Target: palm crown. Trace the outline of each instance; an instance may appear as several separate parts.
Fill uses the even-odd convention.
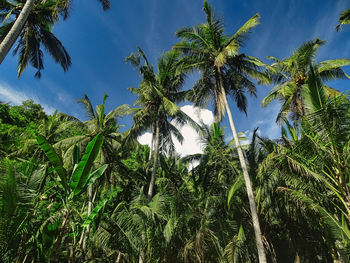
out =
[[[108,97],[105,93],[102,104],[98,105],[94,109],[88,96],[84,94],[84,98],[77,100],[84,108],[86,114],[89,119],[87,121],[83,122],[77,119],[73,120],[85,128],[87,134],[73,136],[62,140],[55,144],[56,148],[66,149],[64,157],[68,164],[72,161],[69,158],[73,152],[74,148],[76,144],[82,146],[85,148],[88,142],[94,137],[99,134],[103,136],[104,138],[103,144],[97,160],[99,164],[111,163],[116,157],[115,151],[120,147],[122,139],[122,134],[118,132],[120,127],[117,122],[117,118],[129,114],[129,109],[128,105],[122,105],[106,113],[105,106],[105,102]]]
[[[158,120],[160,131],[160,147],[165,151],[174,151],[173,141],[171,135],[172,133],[181,143],[184,139],[178,129],[168,118],[172,119],[181,126],[187,122],[196,125],[175,103],[182,101],[187,93],[181,90],[185,77],[184,66],[179,57],[179,52],[172,51],[162,55],[157,64],[157,75],[154,71],[153,68],[149,63],[143,51],[139,47],[139,53],[130,55],[126,60],[136,66],[139,66],[140,72],[143,78],[139,88],[130,88],[131,91],[139,97],[134,104],[142,107],[135,110],[134,119],[135,123],[129,132],[135,137],[151,127],[156,128],[156,123]],[[141,65],[141,56],[144,60],[145,65]]]
[[[63,69],[66,72],[71,65],[71,58],[63,45],[57,37],[52,32],[53,24],[58,21],[57,15],[53,15],[56,11],[67,14],[67,9],[57,5],[54,1],[46,1],[42,3],[36,3],[21,31],[18,42],[14,50],[14,54],[19,54],[18,65],[18,76],[19,78],[29,63],[37,70],[34,77],[41,78],[41,72],[44,68],[44,62],[43,64],[44,54],[42,48],[43,45],[46,50]],[[18,4],[6,1],[3,1],[0,6],[1,13],[0,17],[3,23],[0,29],[0,42],[4,40],[16,20],[8,22],[6,21],[13,15],[18,16],[21,10],[21,5],[25,1],[18,1]]]
[[[206,23],[193,27],[183,28],[176,32],[177,37],[184,39],[181,43],[175,45],[174,48],[182,52],[189,57],[189,61],[193,67],[199,68],[202,73],[202,78],[195,84],[191,98],[197,105],[204,106],[210,100],[214,98],[215,112],[220,121],[225,112],[224,101],[219,79],[222,78],[225,93],[232,95],[241,111],[246,112],[247,102],[244,92],[247,91],[252,95],[256,95],[256,91],[254,83],[250,80],[250,76],[258,79],[263,82],[267,81],[266,77],[262,73],[258,71],[258,66],[263,64],[258,59],[238,53],[241,45],[252,28],[259,24],[259,14],[255,15],[244,24],[233,36],[225,35],[223,21],[215,18],[211,7],[205,0],[203,8],[207,19]]]
[[[315,57],[318,50],[325,42],[317,38],[317,39],[309,41],[303,44],[289,57],[282,60],[272,57],[267,57],[274,60],[274,63],[267,67],[271,74],[271,79],[276,85],[262,101],[262,105],[266,106],[276,99],[278,99],[282,102],[282,106],[277,118],[277,122],[289,116],[292,120],[297,120],[305,114],[302,91],[308,88],[308,79],[310,75],[310,69],[314,67],[322,82],[337,79],[343,79],[347,77],[346,73],[340,68],[350,64],[350,60],[346,59],[326,60],[319,63],[315,63]],[[323,87],[329,96],[338,92],[333,89],[324,85]]]

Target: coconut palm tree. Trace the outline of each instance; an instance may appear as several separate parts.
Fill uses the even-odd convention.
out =
[[[35,2],[35,0],[27,0],[24,5],[21,12],[17,16],[19,17],[12,24],[8,23],[3,26],[1,31],[8,31],[3,36],[1,40],[0,49],[0,64],[2,62],[11,48],[14,44],[24,26],[24,25],[27,20],[30,13],[31,12]],[[13,9],[14,9],[15,5],[7,1],[2,1],[1,6],[2,16],[3,19],[7,14],[11,14]]]
[[[36,206],[42,193],[47,176],[47,169],[46,165],[38,165],[31,161],[22,160],[21,162],[12,161],[6,158],[0,161],[0,211],[2,215],[0,221],[0,260],[3,262],[10,262],[16,260],[23,262],[27,258],[31,257],[29,250],[26,250],[27,242],[31,244],[30,239],[34,240],[33,235],[34,231],[40,227],[32,221],[35,211]]]
[[[350,222],[349,218],[350,210],[350,192],[347,184],[350,175],[348,154],[350,133],[349,124],[349,97],[340,94],[330,98],[326,94],[317,66],[309,67],[309,74],[307,80],[307,89],[303,89],[303,94],[305,110],[305,115],[300,121],[301,125],[299,131],[286,120],[282,138],[278,144],[274,144],[267,157],[260,164],[258,169],[259,177],[262,181],[261,200],[261,209],[267,220],[273,223],[274,217],[281,222],[291,222],[286,226],[296,257],[300,257],[302,261],[307,261],[306,258],[314,258],[314,254],[319,254],[327,261],[331,258],[338,259],[344,257],[344,252],[348,254],[350,233],[348,229]],[[300,241],[304,239],[305,244],[300,247]],[[317,224],[309,224],[316,220]],[[303,225],[302,229],[297,225]],[[308,242],[304,237],[308,236]]]
[[[40,44],[43,44],[52,57],[59,63],[60,63],[65,72],[71,64],[70,58],[64,47],[61,43],[52,33],[52,27],[58,20],[58,14],[62,15],[64,19],[68,18],[71,1],[69,0],[43,1],[29,0],[7,1],[5,0],[0,2],[0,17],[3,24],[0,30],[0,65],[8,53],[20,36],[19,45],[21,48],[18,72],[19,77],[30,60],[32,66],[39,69],[35,76],[40,78],[40,70],[44,68],[42,60],[43,54],[40,48]],[[110,0],[97,0],[101,3],[104,10],[110,9]],[[10,22],[3,21],[8,19],[14,15],[16,19]]]
[[[105,108],[106,107],[105,102],[108,97],[105,93],[102,104],[98,105],[94,109],[88,96],[84,94],[84,98],[77,100],[84,108],[86,114],[89,119],[85,122],[75,119],[76,122],[86,129],[86,134],[71,137],[61,140],[58,143],[54,144],[55,148],[65,150],[64,158],[66,166],[70,164],[73,151],[76,144],[84,148],[90,140],[98,134],[103,135],[104,139],[102,147],[96,162],[98,165],[109,164],[116,160],[116,149],[119,149],[122,141],[122,134],[118,132],[120,127],[117,122],[117,118],[129,114],[129,106],[124,104],[106,113]]]
[[[347,10],[344,10],[341,14],[339,18],[339,23],[336,27],[336,29],[338,32],[341,28],[341,25],[348,24],[350,24],[350,9],[345,9]]]
[[[57,9],[57,3],[50,1],[36,4],[32,10],[31,10],[16,36],[15,41],[18,37],[19,39],[18,43],[14,50],[14,54],[19,53],[18,70],[18,76],[19,78],[29,62],[37,71],[34,77],[41,78],[41,71],[44,67],[43,62],[43,54],[42,47],[43,45],[50,55],[54,58],[56,62],[60,64],[64,71],[68,70],[71,64],[71,59],[68,53],[60,41],[55,36],[52,32],[52,27],[58,20],[57,16],[53,16],[53,12]],[[6,38],[12,34],[11,29],[18,20],[14,20],[10,22],[4,22],[0,31],[0,47],[9,45]],[[4,6],[1,8],[7,16],[6,18],[12,15],[20,17],[21,13],[21,3],[15,4],[11,2],[4,1]],[[9,48],[11,48],[14,43],[13,42]],[[23,9],[27,8],[25,4]]]
[[[202,132],[200,141],[204,152],[186,156],[182,160],[188,164],[196,160],[199,164],[190,171],[196,178],[195,185],[199,185],[203,190],[205,192],[216,194],[223,191],[222,185],[230,185],[233,179],[239,176],[239,173],[237,169],[238,159],[234,149],[224,142],[224,129],[220,127],[219,123],[215,123],[210,126],[202,125]]]
[[[184,253],[185,257],[191,262],[256,262],[257,258],[255,254],[251,252],[255,250],[255,244],[254,240],[247,238],[251,233],[249,207],[246,192],[244,188],[244,181],[239,169],[239,161],[236,150],[233,146],[231,142],[225,143],[224,129],[220,127],[219,123],[215,123],[210,126],[204,126],[201,141],[203,152],[185,157],[181,160],[192,163],[195,159],[199,164],[191,170],[188,182],[192,185],[193,191],[190,203],[194,211],[188,211],[195,215],[190,219],[199,221],[196,225],[191,227],[190,231],[191,235],[185,242]],[[221,228],[223,231],[216,231]]]
[[[182,38],[183,42],[176,44],[174,48],[181,51],[193,60],[193,64],[200,69],[202,74],[200,79],[193,88],[192,99],[198,105],[205,105],[209,100],[214,99],[215,111],[217,119],[221,120],[226,110],[228,115],[245,181],[255,233],[257,248],[260,262],[266,262],[266,260],[258,216],[254,199],[254,195],[245,160],[240,144],[238,136],[227,99],[227,94],[232,95],[238,107],[241,111],[246,112],[247,102],[244,92],[247,91],[252,95],[256,94],[255,86],[249,77],[253,77],[258,78],[262,81],[267,81],[266,76],[257,70],[258,65],[263,65],[258,59],[241,54],[239,54],[239,48],[243,40],[252,29],[259,24],[259,15],[257,14],[247,21],[234,35],[230,36],[224,34],[223,20],[215,18],[212,8],[205,0],[203,8],[206,15],[206,23],[193,27],[181,29],[176,33],[178,37]]]
[[[315,61],[315,57],[318,50],[325,42],[317,38],[317,39],[305,42],[289,57],[282,60],[272,57],[268,57],[275,61],[268,68],[271,74],[272,81],[276,83],[275,87],[270,92],[263,100],[261,104],[265,107],[270,104],[273,100],[277,99],[281,101],[282,105],[281,109],[277,117],[276,121],[279,121],[289,116],[291,120],[297,121],[305,114],[305,110],[302,96],[303,90],[307,89],[307,85],[310,72],[310,67],[315,65],[322,82],[337,79],[344,79],[348,77],[341,67],[345,66],[350,64],[350,59],[344,59],[328,60],[317,63]],[[330,96],[334,95],[337,91],[324,85],[325,92]]]
[[[67,137],[71,137],[73,133],[76,135],[84,132],[84,126],[80,123],[78,119],[72,116],[66,114],[60,113],[56,110],[53,115],[46,116],[39,121],[35,134],[44,136],[48,142],[52,145]],[[44,156],[44,154],[40,149],[35,138],[34,134],[25,134],[25,132],[22,136],[21,148],[8,155],[11,156],[30,156],[42,160]]]
[[[179,52],[172,51],[162,55],[158,62],[157,74],[155,73],[143,51],[139,48],[139,53],[127,57],[126,60],[138,67],[143,78],[139,87],[129,89],[140,98],[134,103],[142,107],[135,110],[134,119],[134,124],[130,130],[129,137],[135,138],[146,130],[151,129],[152,135],[152,142],[151,149],[154,153],[151,177],[148,190],[148,196],[151,200],[154,190],[155,178],[157,170],[158,157],[159,151],[170,153],[174,152],[174,147],[172,135],[176,137],[180,143],[183,141],[183,137],[173,122],[181,126],[187,123],[197,128],[198,125],[178,107],[175,103],[182,101],[187,93],[181,90],[185,78],[184,65],[179,58]],[[141,66],[141,57],[145,64]]]

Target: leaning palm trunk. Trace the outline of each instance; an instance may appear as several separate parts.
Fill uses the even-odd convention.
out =
[[[34,5],[35,0],[27,0],[23,7],[23,8],[15,22],[10,30],[6,36],[0,44],[0,64],[1,64],[20,34],[21,31],[25,24],[30,13],[31,12]]]
[[[259,261],[261,263],[266,263],[266,254],[265,256],[263,241],[257,211],[251,181],[249,176],[245,158],[244,157],[242,150],[236,130],[232,116],[227,100],[225,91],[222,84],[222,79],[220,83],[222,95],[227,113],[228,115],[231,128],[236,146],[245,182],[246,189],[248,197],[252,219],[254,230],[256,241],[256,245],[258,253]]]
[[[155,183],[155,178],[157,169],[157,165],[159,150],[159,136],[160,130],[159,126],[159,122],[157,119],[156,124],[156,131],[155,138],[154,153],[153,168],[150,182],[148,192],[148,199],[151,200],[153,196],[154,185]]]

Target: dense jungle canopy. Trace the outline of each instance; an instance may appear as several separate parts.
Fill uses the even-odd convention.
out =
[[[11,98],[15,101],[0,101],[0,262],[137,262],[141,263],[174,262],[284,262],[350,262],[350,99],[348,90],[349,80],[349,43],[339,43],[343,57],[334,57],[331,51],[320,59],[318,55],[328,43],[317,36],[311,36],[284,57],[252,55],[245,46],[248,42],[257,47],[261,44],[253,35],[257,27],[265,25],[259,13],[253,12],[234,28],[227,27],[226,18],[216,13],[216,2],[203,0],[202,9],[201,22],[178,27],[175,33],[176,41],[154,59],[154,52],[140,43],[122,61],[134,74],[129,86],[118,90],[120,104],[116,104],[97,84],[98,98],[87,95],[82,85],[76,88],[81,94],[72,105],[68,99],[60,99],[68,110],[79,106],[81,114],[56,110],[31,99],[21,100],[23,93],[10,94],[12,89],[3,82],[8,71],[21,81],[24,74],[45,83],[46,63],[69,81],[68,73],[73,64],[79,64],[54,32],[54,25],[67,23],[77,13],[82,2],[69,0],[0,0],[0,98]],[[238,130],[239,124],[249,112],[251,97],[260,99],[256,116],[266,108],[270,109],[267,124],[278,129],[276,134],[258,127],[262,120],[250,132]],[[325,31],[340,35],[349,34],[350,9],[343,8],[336,16],[337,23],[324,25]],[[100,15],[124,4],[106,0],[97,0]],[[87,46],[96,57],[105,52],[94,49],[93,43],[80,43],[82,52]],[[261,100],[258,94],[262,88],[269,90]],[[135,17],[129,17],[130,23],[138,23],[135,10]],[[105,67],[91,62],[92,76],[94,67]],[[133,103],[124,102],[129,95],[134,99]],[[13,56],[16,60],[17,73],[13,63]],[[326,17],[329,10],[321,10]],[[181,144],[189,145],[185,151]]]

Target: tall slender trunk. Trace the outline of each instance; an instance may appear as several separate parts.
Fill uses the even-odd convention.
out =
[[[296,252],[294,260],[294,263],[300,263],[300,258],[297,252]]]
[[[256,205],[251,182],[248,172],[246,161],[241,147],[236,129],[234,123],[231,111],[229,107],[228,102],[226,97],[226,93],[223,85],[222,74],[219,69],[218,75],[219,73],[219,83],[225,105],[226,110],[229,118],[229,121],[233,135],[236,146],[245,182],[246,189],[248,197],[252,219],[255,236],[256,240],[256,245],[258,253],[259,261],[261,263],[267,263],[266,258],[260,226],[259,220],[258,218]]]
[[[116,262],[117,263],[119,263],[121,259],[121,252],[119,252],[118,255]]]
[[[148,199],[151,200],[153,196],[154,185],[155,183],[155,178],[157,169],[157,165],[159,149],[159,134],[160,130],[159,126],[159,122],[157,119],[155,130],[156,128],[155,134],[156,132],[155,137],[154,153],[153,168],[151,178],[148,191]]]
[[[10,30],[6,36],[0,44],[0,64],[1,64],[20,34],[21,31],[25,24],[30,13],[31,12],[34,5],[35,0],[27,0],[24,5],[18,17]]]
[[[137,262],[142,263],[144,262],[145,255],[144,248],[144,247],[141,247],[139,257],[139,261]],[[144,246],[145,242],[145,231],[142,231],[141,237],[142,239],[142,243]]]
[[[154,126],[152,124],[151,129],[151,135],[152,133],[151,141],[150,150],[149,154],[148,161],[146,169],[146,176],[148,175],[149,167],[150,169],[150,164],[152,157],[153,150],[154,140],[155,134],[154,130]]]
[[[154,151],[154,144],[155,138],[154,124],[153,126],[152,124],[151,129],[152,136],[150,149],[148,157],[148,161],[146,171],[146,176],[148,175],[148,171],[150,167],[150,165],[152,158],[152,154]],[[153,168],[152,175],[150,183],[148,190],[148,199],[151,200],[153,194],[153,190],[155,178],[154,167],[154,161],[153,163]],[[139,258],[139,263],[143,263],[144,261],[145,256],[145,252],[143,248],[141,246]],[[141,236],[143,245],[144,244],[145,244],[146,239],[145,234],[146,236],[145,231],[142,231]],[[157,156],[154,152],[154,156],[155,160],[158,155],[158,151],[157,150]],[[157,124],[158,130],[158,138],[159,136],[159,128]],[[155,147],[158,148],[158,146]],[[158,140],[159,142],[159,137]]]
[[[88,202],[88,206],[87,217],[89,217],[91,213],[92,209],[93,202],[92,189],[92,185],[90,185],[88,189],[88,197],[89,201]],[[86,231],[81,234],[84,235],[82,247],[82,250],[85,251],[86,249],[88,236],[89,236],[90,229],[90,225],[88,225],[85,230]]]

